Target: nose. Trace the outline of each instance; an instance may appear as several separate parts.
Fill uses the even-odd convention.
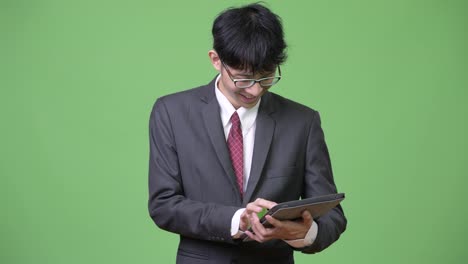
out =
[[[260,95],[263,91],[264,89],[259,83],[255,83],[254,85],[250,87],[245,89],[245,91],[251,95],[256,97]]]

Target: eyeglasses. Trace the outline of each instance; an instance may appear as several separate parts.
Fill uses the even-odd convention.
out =
[[[278,76],[268,77],[257,79],[234,79],[231,73],[225,63],[222,60],[222,63],[228,74],[230,78],[233,82],[236,87],[239,88],[243,89],[251,87],[257,83],[258,83],[264,88],[268,88],[272,86],[278,82],[281,78],[281,70],[279,64],[278,67]]]

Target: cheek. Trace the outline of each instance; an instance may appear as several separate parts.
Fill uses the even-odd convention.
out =
[[[237,94],[238,93],[238,89],[231,83],[225,83],[224,85],[226,86],[223,86],[227,88],[226,89],[229,93],[233,94]]]
[[[220,81],[222,85],[222,90],[224,90],[224,92],[231,95],[231,97],[234,96],[236,96],[237,92],[238,92],[236,86],[235,88],[231,81],[229,80],[231,83],[227,82],[226,80],[222,79]]]

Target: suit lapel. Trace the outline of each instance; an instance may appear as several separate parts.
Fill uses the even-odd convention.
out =
[[[246,191],[243,198],[243,204],[246,205],[250,200],[254,192],[261,175],[270,147],[274,133],[275,125],[275,121],[270,115],[273,111],[273,103],[271,100],[271,93],[266,93],[262,98],[261,104],[259,108],[256,121],[256,125],[254,149],[253,153],[251,170],[249,180]]]
[[[208,134],[213,147],[222,166],[225,172],[228,177],[232,187],[238,195],[239,200],[241,199],[240,194],[238,190],[236,179],[230,158],[227,146],[222,124],[220,116],[220,111],[218,102],[215,97],[214,92],[214,80],[210,84],[205,87],[201,100],[205,102],[206,104],[202,112],[205,127]]]

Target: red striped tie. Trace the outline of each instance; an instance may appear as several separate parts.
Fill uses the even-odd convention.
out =
[[[227,142],[231,159],[231,160],[236,177],[241,196],[243,195],[243,139],[240,120],[237,112],[234,112],[231,119],[232,126],[229,133]]]

